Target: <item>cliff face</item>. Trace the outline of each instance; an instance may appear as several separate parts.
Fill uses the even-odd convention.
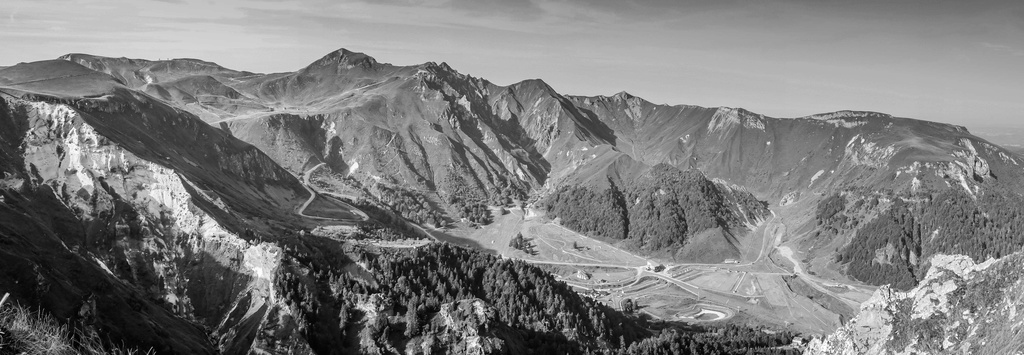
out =
[[[1017,253],[998,260],[992,259],[978,265],[965,256],[936,255],[931,260],[931,269],[918,286],[907,292],[897,292],[884,285],[862,306],[859,314],[848,323],[823,339],[813,339],[804,354],[914,354],[918,353],[937,354],[1010,354],[1024,352],[1024,335],[1019,331],[1024,322],[1024,254]]]
[[[773,118],[741,109],[658,105],[624,93],[609,97],[570,97],[578,110],[597,118],[614,133],[613,145],[620,151],[647,165],[666,163],[682,168],[696,168],[713,177],[744,186],[766,197],[779,198],[791,192],[818,192],[843,187],[862,187],[874,190],[912,191],[923,187],[941,189],[951,186],[976,193],[988,183],[1020,184],[1022,175],[1020,161],[1009,152],[972,135],[963,127],[892,116],[871,112],[844,111],[798,118]]]
[[[5,243],[4,270],[8,273],[0,286],[17,300],[32,301],[59,319],[65,319],[98,333],[128,340],[132,345],[164,351],[210,353],[214,348],[197,321],[208,316],[203,310],[217,308],[231,302],[236,290],[252,278],[239,268],[231,271],[204,263],[204,259],[238,253],[238,249],[207,250],[206,246],[221,240],[237,239],[194,205],[182,179],[172,171],[138,157],[112,143],[83,121],[79,113],[66,105],[15,100],[2,104],[5,122],[24,129],[13,141],[4,140],[5,155],[13,158],[4,171],[2,232]],[[193,297],[204,271],[212,266],[223,276],[235,275],[222,284],[221,297]],[[176,344],[165,343],[161,337],[181,339]]]
[[[3,173],[0,183],[0,270],[0,290],[11,293],[14,301],[37,307],[82,331],[125,342],[128,346],[168,353],[247,353],[256,348],[276,349],[282,346],[300,350],[304,341],[297,333],[269,333],[262,328],[294,323],[282,314],[291,314],[272,286],[283,252],[277,244],[257,241],[277,237],[285,226],[304,226],[291,212],[308,194],[296,179],[259,151],[187,115],[114,86],[102,99],[89,99],[73,95],[54,96],[54,90],[11,93],[8,89],[0,103],[0,167]]]

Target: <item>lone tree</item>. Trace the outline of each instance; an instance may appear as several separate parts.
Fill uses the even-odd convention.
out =
[[[419,332],[419,317],[417,311],[418,306],[416,300],[411,300],[407,304],[407,309],[405,317],[406,327],[404,334],[407,337],[411,337],[417,335]]]
[[[510,242],[509,246],[516,249],[520,250],[524,250],[527,248],[527,244],[524,238],[521,233],[517,233],[517,234]]]
[[[572,246],[574,250],[578,250],[580,249],[576,241],[573,241],[573,242]]]
[[[635,305],[632,299],[628,298],[624,300],[622,304],[623,312],[629,313],[633,313],[635,310]]]

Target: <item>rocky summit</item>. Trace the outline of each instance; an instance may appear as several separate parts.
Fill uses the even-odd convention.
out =
[[[144,60],[79,54],[0,68],[0,289],[22,313],[0,309],[0,354],[35,350],[30,324],[52,324],[77,352],[121,346],[158,353],[223,354],[485,354],[844,353],[1020,353],[1021,250],[1024,239],[1024,157],[972,134],[964,127],[864,111],[843,111],[793,118],[770,117],[740,108],[656,104],[624,92],[608,96],[563,95],[540,79],[503,86],[458,71],[447,64],[394,65],[342,48],[291,72],[264,74],[230,69],[199,59]],[[19,321],[13,314],[35,314],[39,322]]]

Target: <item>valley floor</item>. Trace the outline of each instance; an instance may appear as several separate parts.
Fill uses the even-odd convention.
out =
[[[833,330],[841,324],[840,315],[850,316],[873,291],[872,287],[841,280],[827,280],[808,273],[792,251],[784,217],[774,213],[771,219],[759,223],[753,231],[740,238],[742,258],[723,263],[673,263],[639,256],[609,243],[568,230],[543,215],[542,211],[531,209],[514,209],[503,215],[495,208],[495,222],[479,228],[462,227],[431,232],[437,239],[544,266],[559,278],[586,295],[621,310],[627,299],[636,303],[639,311],[658,319],[694,322],[726,322],[755,325],[759,324],[790,328],[807,333],[822,334]],[[531,246],[525,252],[509,246],[510,240],[520,232]]]
[[[748,234],[739,237],[741,258],[720,263],[675,263],[637,255],[615,245],[571,231],[545,216],[543,211],[530,208],[510,209],[493,207],[494,223],[477,227],[457,222],[454,228],[421,228],[437,240],[484,251],[507,258],[519,259],[544,267],[581,293],[620,310],[629,302],[633,302],[637,310],[657,319],[693,322],[707,322],[784,327],[811,334],[825,334],[840,326],[844,317],[850,317],[871,294],[875,288],[845,280],[826,279],[812,273],[794,251],[795,238],[787,228],[786,220],[800,218],[800,208],[777,207],[770,219],[758,222]],[[311,212],[316,199],[347,197],[320,194],[303,179],[313,196],[297,212],[303,215]],[[338,206],[345,218],[333,218],[340,222],[350,222],[363,213],[348,204]],[[427,241],[420,240],[376,245],[381,247],[400,248],[419,247]],[[530,246],[525,251],[512,248],[509,242],[520,232]],[[303,177],[311,175],[320,165],[306,171]],[[332,219],[330,214],[318,213],[321,219]]]

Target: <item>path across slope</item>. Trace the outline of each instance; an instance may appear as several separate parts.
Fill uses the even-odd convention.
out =
[[[369,220],[368,216],[360,210],[341,200],[335,200],[334,203],[338,204],[347,209],[349,213],[360,217],[359,219],[349,218],[333,218],[309,215],[305,213],[310,204],[314,202],[318,198],[325,198],[312,188],[309,179],[313,172],[326,163],[319,163],[302,174],[302,186],[310,193],[310,197],[297,209],[296,213],[303,217],[320,220],[326,220],[352,223]]]

